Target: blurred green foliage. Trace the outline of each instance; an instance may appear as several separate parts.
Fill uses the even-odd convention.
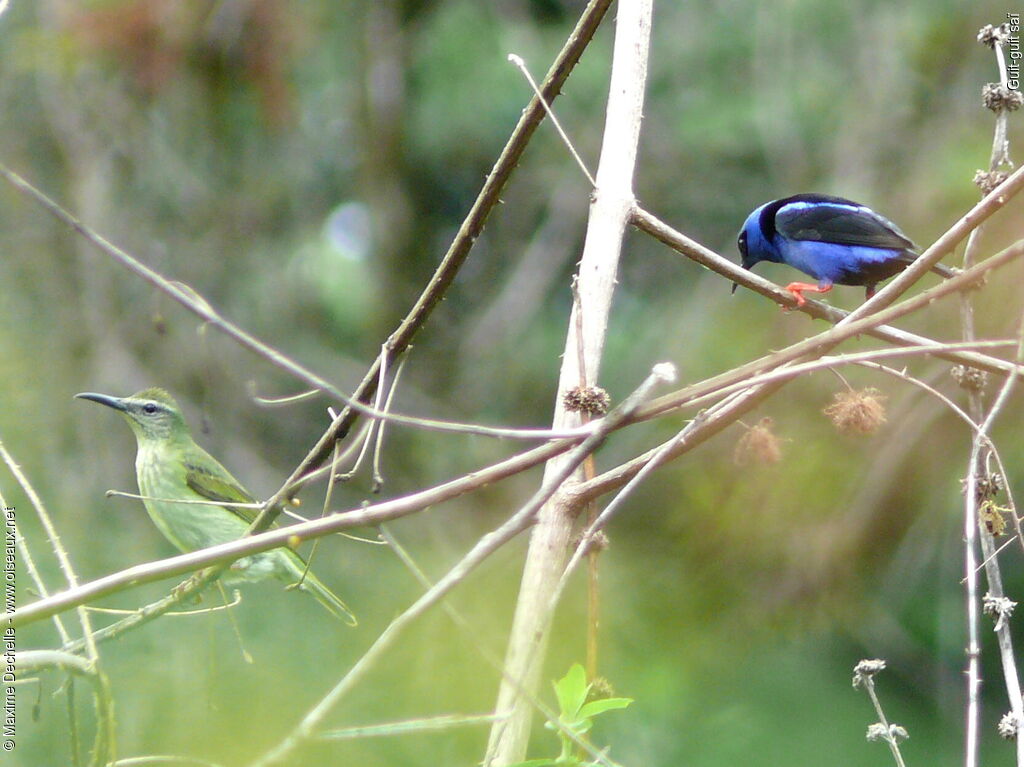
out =
[[[205,296],[224,315],[345,388],[354,385],[436,266],[529,96],[528,88],[505,56],[518,52],[539,78],[583,8],[580,0],[340,0],[175,3],[167,0],[12,3],[0,22],[0,158],[116,243]],[[913,763],[956,760],[961,744],[963,615],[960,488],[970,437],[961,422],[919,391],[866,370],[848,370],[850,385],[880,387],[888,397],[889,424],[873,438],[839,436],[820,413],[843,384],[826,372],[791,383],[756,415],[772,417],[784,457],[774,466],[738,468],[731,458],[739,426],[662,471],[639,490],[614,525],[603,567],[601,672],[637,703],[596,728],[614,758],[628,765],[829,763],[877,764],[889,756],[862,736],[875,714],[848,678],[861,656],[890,660],[878,684],[889,715],[912,733],[905,752]],[[979,105],[982,84],[996,78],[993,55],[973,40],[980,25],[1003,21],[1008,7],[995,2],[794,0],[772,5],[736,0],[706,4],[660,3],[656,9],[650,80],[636,191],[643,205],[687,234],[733,258],[735,232],[749,210],[766,199],[811,190],[863,199],[926,245],[978,199],[972,173],[988,164],[993,120]],[[200,431],[199,439],[257,494],[272,492],[325,428],[325,402],[265,410],[249,395],[293,393],[295,382],[208,329],[4,187],[0,189],[0,435],[48,503],[81,580],[172,554],[135,501],[103,498],[106,489],[135,490],[128,430],[70,398],[83,389],[122,395],[156,383],[176,393]],[[421,589],[387,549],[340,538],[321,545],[316,569],[361,615],[358,630],[340,629],[310,604],[269,585],[250,587],[235,614],[254,665],[247,665],[226,615],[168,618],[100,648],[116,694],[120,755],[172,753],[242,765],[279,740]],[[400,411],[465,421],[540,426],[550,417],[569,301],[569,279],[581,246],[590,189],[548,124],[538,133],[448,298],[416,341],[394,406]],[[620,398],[659,360],[673,360],[687,382],[721,371],[823,328],[777,309],[634,233],[627,242],[602,376],[604,386]],[[453,598],[478,631],[468,639],[439,611],[425,618],[331,719],[337,727],[489,708],[498,682],[474,643],[501,654],[519,579],[524,541],[495,555]],[[535,471],[392,526],[434,579],[529,495],[539,475]],[[437,483],[510,454],[510,444],[392,428],[385,455],[386,497]],[[482,729],[313,745],[302,764],[474,764],[487,738]],[[18,746],[5,765],[70,764],[63,678],[53,673],[19,691]],[[592,170],[600,147],[614,9],[555,106]],[[981,336],[1008,336],[1019,320],[1020,264],[992,278],[977,318]],[[552,643],[549,680],[582,656],[583,600],[579,589],[567,598]],[[0,484],[52,590],[64,584],[26,500],[5,472]],[[618,434],[597,458],[605,468],[675,433],[678,418]],[[1019,395],[994,431],[1019,497],[1024,459]],[[993,724],[1007,706],[994,653],[986,646],[986,749],[1006,760]],[[991,253],[1020,237],[1021,202],[1015,201],[984,230],[981,251]],[[937,338],[958,338],[958,309],[942,304],[905,324]],[[944,363],[915,358],[908,369],[962,402]],[[371,495],[365,476],[338,490],[333,508],[352,508]],[[128,609],[166,593],[168,581],[105,600]],[[51,623],[19,631],[20,647],[55,646]],[[1010,548],[1004,558],[1010,595],[1021,593],[1020,553]],[[92,733],[88,694],[78,685],[77,708],[86,742]],[[862,300],[859,289],[837,289],[828,299],[848,308]],[[1011,147],[1020,155],[1021,131],[1011,120]],[[764,275],[785,281],[785,267],[765,266]],[[321,501],[311,489],[303,507],[315,513]],[[21,572],[21,603],[35,598]]]

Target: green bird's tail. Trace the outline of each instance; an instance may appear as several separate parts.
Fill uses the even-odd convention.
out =
[[[296,588],[311,595],[326,609],[337,618],[352,626],[356,626],[358,622],[355,616],[348,606],[309,570],[304,560],[292,550],[286,550],[290,556],[286,556],[289,572],[286,579],[292,581],[288,588]]]

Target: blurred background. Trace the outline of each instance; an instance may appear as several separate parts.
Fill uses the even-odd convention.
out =
[[[506,54],[519,53],[539,80],[584,7],[578,0],[313,0],[300,4],[278,0],[14,2],[0,21],[0,158],[90,225],[164,275],[190,285],[227,317],[343,388],[355,386],[440,259],[531,94]],[[593,736],[625,765],[803,764],[877,765],[890,757],[863,735],[876,714],[849,680],[859,658],[885,657],[891,668],[878,681],[887,715],[912,733],[904,752],[912,763],[956,762],[962,749],[964,643],[960,486],[970,445],[967,428],[933,398],[872,370],[843,370],[852,387],[877,387],[887,398],[888,424],[871,437],[838,434],[820,412],[845,385],[829,372],[790,383],[751,418],[772,417],[783,455],[773,466],[736,466],[739,425],[662,471],[637,492],[612,527],[603,566],[601,671],[634,705],[599,722]],[[808,190],[867,202],[926,246],[978,200],[972,176],[989,163],[994,117],[980,106],[981,87],[997,77],[993,54],[974,40],[981,25],[1004,22],[1009,6],[994,2],[790,0],[777,5],[738,0],[702,4],[658,3],[636,191],[645,208],[735,261],[735,234],[750,209],[767,200]],[[157,384],[178,396],[200,441],[260,497],[276,489],[326,426],[326,400],[268,410],[251,396],[296,393],[297,383],[214,332],[4,186],[0,190],[0,437],[44,498],[83,581],[173,554],[136,501],[103,497],[107,489],[135,490],[133,436],[117,416],[71,396],[84,389],[122,395]],[[342,628],[310,601],[269,584],[249,586],[234,613],[251,666],[225,613],[166,618],[100,647],[115,692],[120,756],[176,754],[243,765],[279,741],[421,589],[389,549],[337,537],[319,546],[315,569],[359,614],[359,628]],[[550,418],[570,299],[569,280],[581,248],[590,189],[548,123],[543,124],[452,290],[415,342],[394,407],[403,413],[491,424],[544,426]],[[675,362],[685,383],[722,371],[825,328],[727,283],[634,231],[627,239],[601,382],[617,400],[659,360]],[[329,719],[337,727],[448,713],[486,713],[498,681],[476,644],[502,655],[520,576],[525,540],[503,549],[453,595],[453,602],[478,629],[471,640],[435,609]],[[530,496],[538,470],[392,525],[391,530],[433,579]],[[432,485],[510,455],[515,444],[392,428],[386,446],[384,499]],[[472,765],[483,756],[486,729],[312,746],[295,764]],[[63,676],[52,673],[18,691],[18,746],[5,765],[71,764],[71,740]],[[615,6],[555,106],[592,171],[600,148]],[[992,277],[979,301],[979,335],[1006,338],[1020,321],[1020,264]],[[553,680],[583,656],[584,601],[579,583],[561,610],[545,677]],[[29,503],[4,469],[0,485],[52,590],[64,585]],[[674,434],[686,415],[623,431],[597,455],[600,470]],[[993,646],[985,645],[985,752],[1010,760],[994,724],[1008,707]],[[1018,496],[1024,493],[1024,439],[1018,394],[994,432]],[[988,255],[1021,237],[1019,199],[985,226],[979,253]],[[959,309],[948,301],[904,322],[908,329],[956,341]],[[963,404],[947,363],[916,358],[907,369]],[[121,593],[103,605],[130,609],[167,593],[171,580]],[[373,498],[366,472],[335,492],[335,510]],[[18,633],[20,648],[57,646],[52,623],[38,623]],[[1002,558],[1011,598],[1024,589],[1020,551],[1011,545]],[[555,736],[537,727],[530,756],[556,755]],[[850,309],[864,299],[860,288],[837,288],[827,300]],[[83,742],[93,733],[88,694],[76,695]],[[303,511],[314,515],[323,501],[316,487],[305,492]],[[779,282],[794,278],[783,266],[765,265],[758,272]],[[1011,150],[1019,159],[1024,135],[1011,117]],[[19,602],[36,598],[21,570]]]

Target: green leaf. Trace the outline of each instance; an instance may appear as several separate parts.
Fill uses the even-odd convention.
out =
[[[557,765],[557,759],[543,758],[541,759],[536,759],[519,762],[508,766],[511,767],[550,767],[553,765]]]
[[[581,707],[584,705],[590,685],[586,682],[586,674],[582,666],[578,663],[572,665],[566,675],[553,683],[563,719],[576,720]]]
[[[589,719],[607,711],[627,708],[634,700],[630,698],[619,697],[617,698],[608,698],[592,701],[583,705],[579,711],[578,716],[581,719]]]

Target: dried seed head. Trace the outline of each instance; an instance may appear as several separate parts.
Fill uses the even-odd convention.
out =
[[[998,113],[1004,110],[1013,111],[1019,109],[1024,102],[1024,96],[1020,91],[1011,89],[999,83],[988,83],[983,86],[983,103],[986,108],[994,112]]]
[[[580,412],[590,416],[601,416],[607,413],[610,405],[610,397],[606,390],[599,387],[575,387],[565,392],[563,396],[563,401],[567,411]]]
[[[1011,712],[1007,712],[1000,720],[997,727],[999,735],[1005,739],[1010,740],[1015,740],[1020,727],[1020,723],[1016,716]]]
[[[863,659],[857,663],[854,670],[853,685],[856,688],[861,686],[875,675],[885,669],[887,663],[882,659]]]
[[[1002,45],[1007,42],[1009,35],[1009,29],[1007,24],[1001,24],[997,26],[989,25],[983,26],[979,31],[977,37],[978,42],[990,48],[994,48],[997,43]]]
[[[1018,604],[1006,597],[997,597],[987,592],[983,598],[983,613],[997,619],[1009,618]]]
[[[867,740],[872,742],[885,741],[892,743],[897,743],[901,740],[907,740],[909,736],[905,728],[897,724],[891,724],[887,727],[880,722],[869,725],[866,736]]]
[[[747,429],[737,442],[734,451],[733,459],[736,465],[743,466],[754,464],[768,465],[777,463],[781,458],[781,444],[779,438],[772,432],[773,422],[771,418],[765,417],[755,426]]]
[[[1003,488],[1003,479],[1001,474],[996,472],[986,475],[974,474],[975,486],[975,497],[979,504],[996,497]],[[961,479],[961,492],[966,494],[968,486],[968,479]]]
[[[884,401],[886,397],[873,387],[861,390],[845,390],[836,394],[832,404],[822,410],[840,432],[865,435],[874,433],[886,420]]]
[[[980,169],[976,171],[973,181],[985,195],[989,194],[1009,177],[1009,173],[1005,171],[984,171]]]
[[[995,497],[1003,488],[1003,479],[1001,474],[997,472],[993,472],[986,477],[980,477],[977,481],[977,489],[979,494],[984,494],[984,497]]]
[[[965,390],[977,392],[982,392],[985,388],[988,376],[986,372],[973,367],[958,365],[951,368],[951,375],[959,386]]]

